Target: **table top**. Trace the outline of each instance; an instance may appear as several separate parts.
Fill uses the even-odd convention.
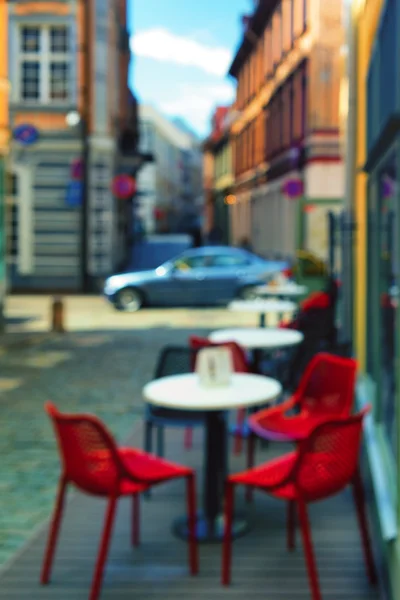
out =
[[[199,377],[196,373],[189,373],[161,378],[148,383],[143,390],[143,395],[146,402],[160,407],[183,410],[204,411],[228,410],[256,406],[274,401],[282,392],[282,385],[274,379],[259,375],[243,373],[232,373],[230,385],[214,387],[205,387],[200,384]]]
[[[217,330],[208,335],[211,342],[222,343],[230,341],[234,341],[243,347],[250,350],[255,349],[275,349],[293,346],[300,344],[304,340],[304,335],[300,332],[288,329],[272,328],[254,328],[240,327],[242,328],[225,329]]]
[[[297,308],[296,304],[289,301],[270,299],[261,299],[249,300],[235,300],[228,305],[229,310],[236,311],[265,313],[275,313],[294,312]]]
[[[306,294],[309,289],[305,286],[292,283],[283,285],[268,285],[258,286],[255,288],[255,292],[264,295],[277,295],[297,297]]]

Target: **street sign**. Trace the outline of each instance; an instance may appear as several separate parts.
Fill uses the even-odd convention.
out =
[[[136,180],[132,177],[125,174],[115,176],[112,182],[112,191],[115,197],[119,199],[128,199],[133,196],[136,192]]]
[[[14,129],[13,134],[14,139],[24,145],[27,146],[31,145],[37,142],[39,138],[39,132],[37,128],[32,125],[26,124],[21,124]]]
[[[77,207],[82,205],[83,195],[83,186],[81,181],[70,181],[67,186],[66,195],[66,200],[65,198],[66,204],[70,207]]]
[[[282,187],[282,192],[290,199],[297,199],[304,195],[304,184],[302,180],[298,178],[292,178],[294,179],[289,179],[285,181]]]
[[[71,179],[74,180],[81,180],[83,177],[83,160],[79,158],[74,160],[71,165]]]

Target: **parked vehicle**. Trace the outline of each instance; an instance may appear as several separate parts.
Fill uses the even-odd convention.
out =
[[[151,270],[117,274],[110,277],[105,281],[104,292],[107,299],[119,310],[134,312],[145,306],[190,306],[223,305],[235,298],[250,298],[255,296],[253,288],[265,282],[276,274],[285,270],[291,265],[286,261],[277,261],[265,260],[246,250],[225,246],[209,246],[187,250],[174,259],[169,260],[155,269]]]

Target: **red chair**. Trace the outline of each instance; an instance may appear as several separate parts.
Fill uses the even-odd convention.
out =
[[[197,336],[189,336],[189,342],[190,346],[193,350],[197,350],[208,347],[225,347],[231,350],[233,369],[236,373],[250,373],[251,371],[250,367],[248,364],[246,354],[243,348],[234,341],[222,343],[216,343],[204,338]],[[242,449],[242,430],[245,423],[246,413],[246,409],[239,409],[237,415],[235,438],[234,443],[234,450],[235,454],[240,454]],[[191,447],[192,443],[192,429],[187,429],[185,435],[185,448]]]
[[[255,436],[271,441],[298,442],[306,438],[314,427],[324,420],[339,417],[346,417],[350,415],[353,404],[357,365],[356,360],[340,357],[326,353],[319,353],[311,359],[296,391],[290,399],[277,406],[259,411],[248,418],[248,425],[252,433],[248,441],[248,468],[254,467]],[[287,415],[291,410],[297,410],[297,414]]]
[[[287,546],[290,551],[295,548],[295,521],[297,509],[312,596],[313,600],[322,600],[312,542],[307,507],[309,503],[322,500],[343,490],[348,484],[352,484],[368,574],[371,583],[376,583],[377,579],[369,538],[362,482],[358,469],[358,465],[362,436],[362,427],[363,417],[370,411],[370,406],[357,415],[342,419],[332,420],[319,425],[299,445],[298,450],[247,471],[228,477],[226,484],[225,509],[225,528],[222,563],[222,583],[227,586],[231,580],[232,524],[234,505],[234,490],[236,485],[255,487],[287,503],[288,513]]]
[[[54,555],[61,522],[67,485],[72,484],[84,492],[94,495],[108,498],[108,503],[103,532],[92,585],[89,600],[97,600],[100,593],[104,568],[107,556],[118,499],[122,496],[133,496],[132,514],[132,545],[139,546],[139,494],[153,486],[166,481],[182,477],[186,478],[187,490],[188,518],[190,525],[189,556],[190,571],[193,575],[198,573],[198,553],[195,535],[196,502],[195,475],[193,470],[158,458],[150,454],[131,448],[118,448],[113,438],[101,421],[94,416],[61,414],[52,403],[46,403],[45,409],[53,423],[59,447],[63,467],[61,475],[55,509],[50,528],[48,541],[41,573],[41,584],[48,584]]]

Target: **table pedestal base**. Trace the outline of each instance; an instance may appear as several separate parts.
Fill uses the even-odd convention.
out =
[[[210,523],[202,514],[197,517],[196,528],[196,538],[199,543],[219,543],[223,540],[224,532],[224,519],[222,515],[215,519],[214,523]],[[232,536],[234,539],[242,536],[247,533],[249,529],[249,525],[244,516],[239,515],[235,515],[232,526]],[[188,539],[188,525],[186,517],[183,517],[174,522],[173,529],[174,535],[181,539],[186,540]]]

